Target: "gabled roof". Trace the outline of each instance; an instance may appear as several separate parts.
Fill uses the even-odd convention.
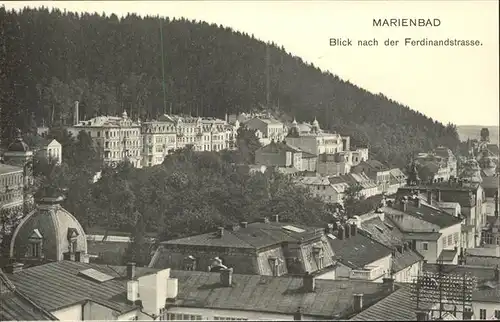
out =
[[[4,273],[0,269],[0,321],[21,321],[50,320],[58,320],[57,318],[34,302],[24,294],[20,292]]]
[[[409,200],[408,203],[407,210],[404,212],[398,209],[391,207],[383,207],[382,210],[385,213],[389,215],[402,215],[406,214],[437,226],[441,228],[441,229],[453,226],[462,222],[462,218],[455,217],[440,209],[439,208],[427,205],[424,201],[421,201],[421,206],[419,207],[414,206],[412,200]]]
[[[304,315],[319,317],[341,319],[353,314],[353,302],[354,294],[362,293],[364,305],[368,306],[388,295],[384,289],[385,285],[379,283],[356,281],[322,280],[317,278],[315,292],[305,292],[303,288],[303,282],[301,277],[280,277],[232,274],[233,287],[220,287],[220,274],[207,272],[171,270],[171,276],[179,280],[179,294],[173,305],[178,306],[214,309],[238,310],[288,314],[293,314],[300,309]]]
[[[190,245],[219,247],[238,248],[257,249],[278,244],[283,242],[305,240],[317,235],[323,229],[310,227],[302,225],[279,222],[273,222],[271,221],[267,223],[259,222],[248,224],[246,228],[240,226],[237,230],[224,229],[224,233],[219,237],[218,232],[202,234],[163,242],[160,244],[167,245]]]
[[[361,312],[348,321],[416,321],[415,302],[412,293],[410,284],[397,284],[400,288],[391,294]],[[423,306],[425,305],[419,304]]]
[[[405,242],[404,233],[399,230],[399,228],[388,220],[382,221],[380,217],[375,217],[365,221],[363,221],[361,225],[363,230],[368,232],[371,238],[392,249],[399,247],[404,247]],[[423,260],[423,256],[409,247],[394,251],[392,259],[393,265],[392,269],[396,273],[414,264],[415,263]]]
[[[25,294],[32,300],[41,306],[44,310],[52,311],[78,303],[86,301],[92,301],[103,305],[117,312],[124,313],[131,311],[137,307],[128,303],[126,295],[127,289],[127,279],[122,277],[126,275],[126,267],[122,266],[111,266],[68,261],[60,261],[37,266],[31,267],[14,274],[8,275],[15,287]],[[80,275],[80,272],[91,268],[115,278],[114,279],[102,282],[98,282]],[[136,267],[136,277],[138,277],[154,273],[160,270],[149,268]]]
[[[353,269],[361,269],[377,260],[385,257],[391,255],[392,250],[382,244],[367,236],[359,229],[355,236],[351,236],[348,238],[341,239],[337,238],[333,239],[329,238],[329,242],[334,253],[334,258],[343,264]]]
[[[262,147],[257,150],[258,151],[262,153],[274,153],[287,152],[291,152],[298,153],[303,151],[298,148],[293,146],[283,141],[279,142],[272,141],[272,142],[267,145]]]

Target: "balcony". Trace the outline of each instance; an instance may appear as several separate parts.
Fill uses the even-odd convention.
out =
[[[350,273],[350,279],[364,280],[368,281],[372,281],[379,278],[383,276],[385,272],[384,271],[382,267],[376,266],[367,266],[366,268],[358,270],[352,270]]]

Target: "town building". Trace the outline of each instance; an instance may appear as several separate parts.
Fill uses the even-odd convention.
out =
[[[155,268],[164,268],[169,267],[173,269],[205,271],[218,270],[222,267],[232,267],[235,273],[277,276],[292,274],[302,274],[306,272],[313,274],[318,278],[334,279],[332,268],[332,251],[329,246],[324,228],[316,228],[279,222],[278,215],[272,222],[265,218],[262,222],[248,223],[244,222],[227,228],[220,227],[217,232],[204,234],[161,242],[160,246],[153,257],[149,266]]]
[[[44,140],[35,153],[36,153],[36,155],[40,156],[48,160],[52,160],[57,164],[61,164],[62,162],[62,145],[56,140],[55,139],[49,140],[41,139]]]
[[[487,267],[464,265],[443,265],[440,269],[439,265],[429,263],[424,265],[424,271],[436,273],[440,270],[443,275],[453,274],[458,276],[469,275],[476,280],[476,286],[472,293],[472,317],[469,319],[476,320],[496,320],[500,319],[500,269],[497,267]],[[461,314],[457,314],[457,318],[461,319],[462,318]]]
[[[329,177],[330,184],[334,184],[345,183],[349,186],[358,186],[362,189],[359,192],[359,197],[364,198],[369,198],[379,194],[378,188],[377,184],[364,173],[350,173],[348,174],[342,175]]]
[[[270,143],[256,150],[255,155],[255,163],[258,165],[263,165],[269,167],[292,167],[300,171],[303,171],[303,154],[302,150],[290,145],[285,141],[277,141],[271,140]]]
[[[120,162],[127,160],[135,167],[142,168],[142,161],[143,141],[141,133],[141,125],[140,121],[135,122],[128,116],[125,110],[121,117],[107,116],[100,116],[84,121],[80,121],[76,123],[68,130],[77,136],[80,131],[85,131],[92,139],[96,147],[103,157],[104,164],[115,165]],[[78,102],[76,102],[75,109],[78,109]]]
[[[396,199],[393,204],[380,208],[386,218],[390,219],[398,229],[404,233],[404,238],[412,243],[411,248],[419,252],[428,263],[435,263],[439,261],[454,263],[457,264],[462,246],[462,218],[453,216],[438,208],[428,204],[417,196],[413,197],[405,197]]]
[[[325,176],[335,176],[348,174],[351,170],[352,163],[348,160],[350,155],[349,151],[343,151],[332,154],[328,154],[324,153],[319,155],[317,159],[317,171],[320,175]]]
[[[398,290],[391,279],[386,279],[383,284],[363,281],[335,281],[318,279],[310,275],[279,277],[235,274],[231,268],[215,272],[185,271],[136,267],[132,262],[126,266],[101,265],[69,261],[61,261],[28,268],[21,268],[7,275],[14,286],[59,320],[280,320],[345,320],[369,307]]]
[[[438,147],[434,149],[433,153],[444,161],[449,169],[450,177],[457,177],[458,162],[456,157],[450,149],[443,146],[438,146]]]
[[[178,290],[178,280],[170,277],[170,270],[153,270],[146,268],[137,267],[133,264],[126,266],[119,266],[99,265],[67,260],[63,260],[27,268],[17,266],[15,271],[7,275],[17,289],[25,294],[45,310],[49,312],[59,320],[68,321],[97,320],[156,320],[164,313],[166,298],[176,298]]]
[[[335,278],[339,280],[346,279],[358,279],[376,282],[383,282],[383,278],[390,277],[392,250],[379,242],[369,237],[363,230],[359,230],[355,224],[348,224],[344,225],[337,224],[332,228],[337,231],[328,234],[329,242],[333,251],[335,264]]]
[[[498,193],[497,189],[493,202],[494,206],[493,215],[487,216],[487,221],[486,225],[483,229],[481,236],[481,245],[500,245],[500,225],[499,208]]]
[[[383,193],[388,194],[395,189],[394,184],[399,186],[400,185],[399,181],[394,182],[394,178],[391,174],[392,169],[380,162],[376,160],[368,160],[360,162],[357,166],[352,167],[351,172],[359,174],[364,173],[378,185],[378,193],[381,194]],[[393,181],[391,185],[391,183],[391,177]]]
[[[6,164],[0,164],[0,209],[7,209],[15,207],[22,207],[24,199],[24,171],[22,167],[8,165]]]
[[[415,244],[405,238],[405,234],[390,219],[386,219],[384,213],[380,211],[374,211],[358,216],[353,217],[349,221],[357,226],[359,231],[363,231],[372,239],[384,245],[392,250],[391,262],[389,274],[397,283],[411,283],[415,277],[419,275],[422,271],[422,266],[425,258],[413,247]]]
[[[327,203],[331,203],[333,204],[337,203],[342,204],[345,190],[348,186],[348,184],[344,182],[335,183],[330,182],[330,178],[318,176],[299,176],[294,178],[294,182],[298,185],[308,189],[314,197],[318,197]]]
[[[256,131],[256,135],[261,143],[261,144],[265,145],[270,144],[272,140],[277,141],[282,141],[285,137],[286,133],[285,132],[284,124],[269,115],[257,115],[245,120],[242,124],[248,129]]]
[[[0,321],[31,321],[50,320],[54,321],[59,319],[41,307],[16,288],[16,286],[12,283],[4,272],[0,269]]]

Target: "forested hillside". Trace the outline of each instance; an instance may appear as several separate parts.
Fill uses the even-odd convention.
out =
[[[455,149],[459,142],[455,126],[446,126],[381,95],[375,95],[304,62],[288,53],[277,45],[264,43],[249,35],[240,33],[224,27],[195,21],[160,19],[156,17],[141,18],[132,14],[121,20],[114,15],[79,14],[41,9],[27,9],[17,14],[0,8],[0,102],[2,109],[3,137],[8,138],[14,125],[26,130],[36,125],[71,122],[73,101],[80,100],[81,118],[104,114],[114,115],[125,109],[134,117],[154,117],[164,111],[160,27],[163,32],[166,97],[166,107],[174,113],[188,113],[221,117],[226,113],[244,112],[266,103],[266,66],[268,66],[270,103],[300,120],[310,120],[317,116],[324,128],[351,135],[354,144],[371,146],[374,158],[401,166],[411,152],[443,144]]]

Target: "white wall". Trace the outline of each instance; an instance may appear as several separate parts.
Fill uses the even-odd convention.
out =
[[[411,283],[415,277],[416,278],[420,273],[422,268],[423,261],[419,261],[408,267],[396,273],[394,277],[395,278],[395,282],[406,283]]]
[[[473,317],[474,320],[479,320],[480,318],[480,309],[485,309],[486,311],[486,320],[490,319],[493,315],[494,317],[495,310],[500,310],[500,303],[496,303],[478,302],[475,301],[472,303],[474,316]]]
[[[61,321],[69,321],[74,320],[81,321],[82,319],[82,306],[81,304],[78,304],[50,312]]]

